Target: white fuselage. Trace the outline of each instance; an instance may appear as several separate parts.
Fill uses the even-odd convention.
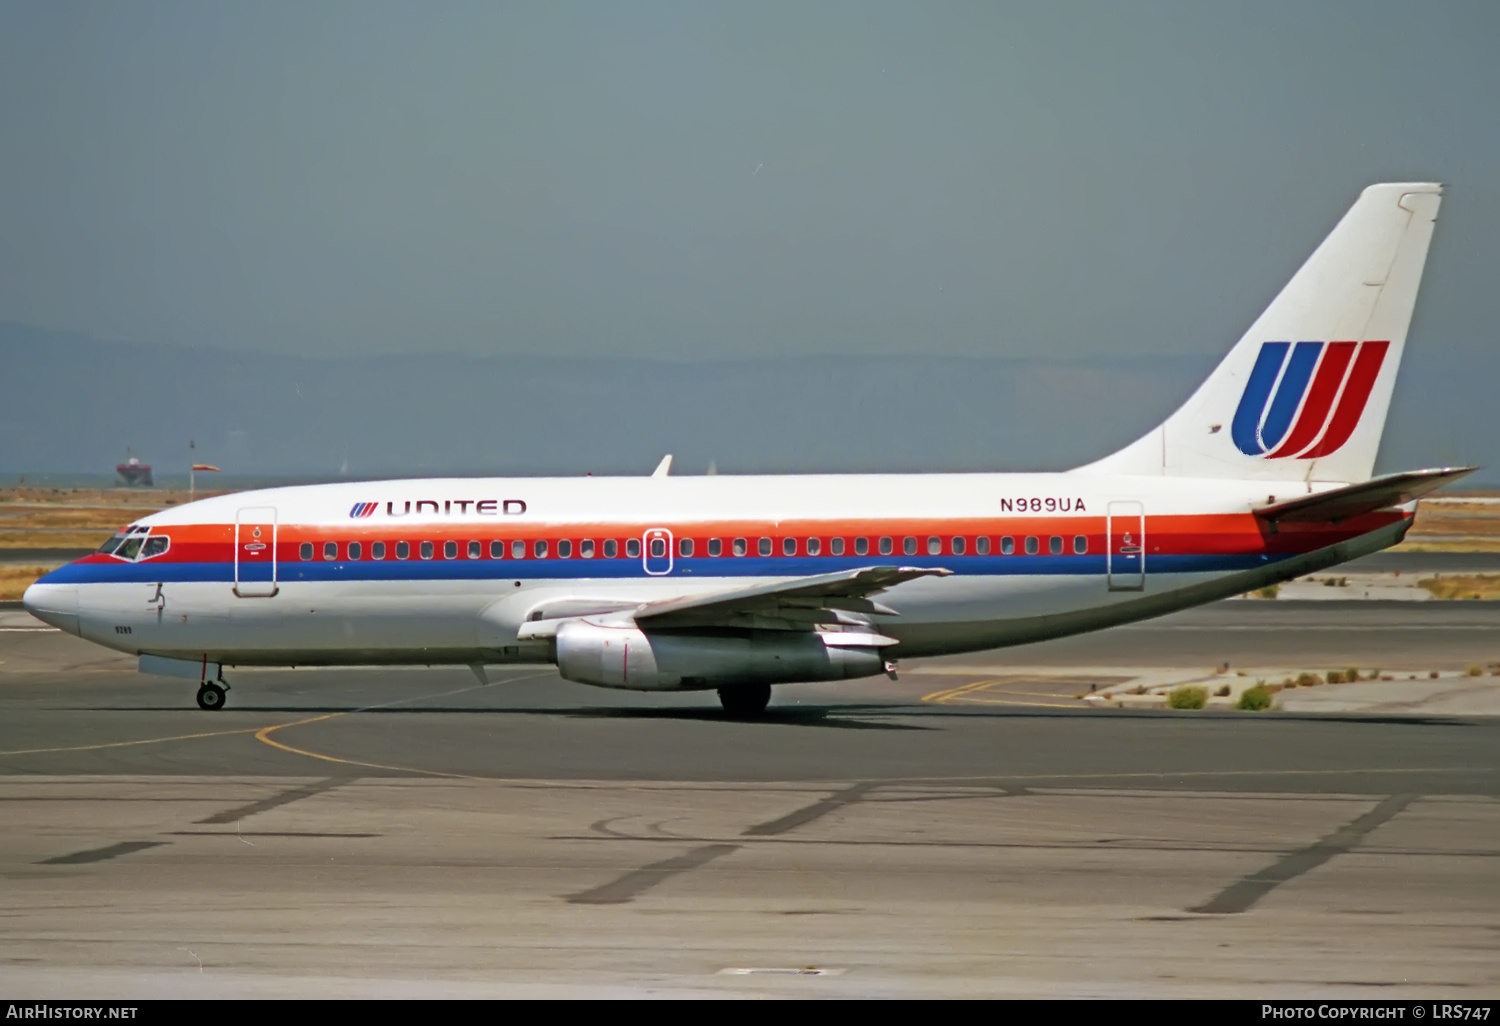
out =
[[[1077,473],[1023,474],[413,480],[289,487],[215,497],[153,514],[130,526],[114,554],[96,554],[47,575],[27,592],[28,608],[89,640],[130,653],[229,665],[473,664],[546,661],[556,657],[550,639],[526,635],[525,624],[863,567],[932,567],[952,572],[900,583],[879,595],[878,610],[853,618],[890,640],[887,659],[976,650],[1078,633],[1236,594],[1395,544],[1410,524],[1410,506],[1294,534],[1268,533],[1251,511],[1259,505],[1335,486],[1280,482],[1104,476]],[[740,634],[781,626],[747,622],[726,630]]]

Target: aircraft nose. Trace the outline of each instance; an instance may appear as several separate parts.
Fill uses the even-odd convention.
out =
[[[74,584],[52,584],[37,582],[27,588],[23,595],[22,602],[25,609],[38,619],[52,626],[76,635],[81,635],[78,586]]]

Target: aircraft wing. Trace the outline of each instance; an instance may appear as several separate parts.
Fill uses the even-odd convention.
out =
[[[1255,516],[1274,522],[1336,522],[1371,512],[1408,503],[1475,471],[1476,467],[1443,468],[1397,473],[1256,509]]]
[[[901,583],[923,577],[949,576],[953,571],[942,568],[873,566],[845,571],[645,602],[598,601],[574,599],[540,608],[517,631],[522,640],[552,637],[564,621],[592,615],[632,623],[643,629],[692,626],[707,626],[813,630],[819,625],[843,623],[869,627],[861,614],[899,615],[895,611],[873,600],[871,596]]]
[[[634,611],[632,618],[643,630],[653,627],[722,624],[748,617],[814,622],[837,622],[836,612],[898,614],[869,597],[905,581],[930,576],[949,576],[953,571],[940,568],[876,566],[799,578],[787,581],[645,603]]]

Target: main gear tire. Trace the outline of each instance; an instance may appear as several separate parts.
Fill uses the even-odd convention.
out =
[[[717,689],[719,698],[726,713],[733,718],[753,718],[762,714],[768,705],[771,695],[771,684],[747,684]]]

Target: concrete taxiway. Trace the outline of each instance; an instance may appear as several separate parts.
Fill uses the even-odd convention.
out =
[[[1500,718],[1436,713],[1422,702],[1363,713],[1090,711],[1075,697],[1149,667],[1378,665],[1456,673],[1465,663],[1500,658],[1500,612],[1483,603],[1253,605],[1242,601],[1071,641],[911,665],[899,679],[782,687],[764,721],[726,721],[711,695],[630,695],[571,685],[544,667],[497,670],[487,687],[461,669],[271,671],[237,674],[226,711],[201,713],[182,682],[136,675],[129,660],[8,618],[0,636],[0,992],[29,996],[856,995],[1495,997],[1500,982]],[[1486,695],[1489,676],[1459,682]]]

